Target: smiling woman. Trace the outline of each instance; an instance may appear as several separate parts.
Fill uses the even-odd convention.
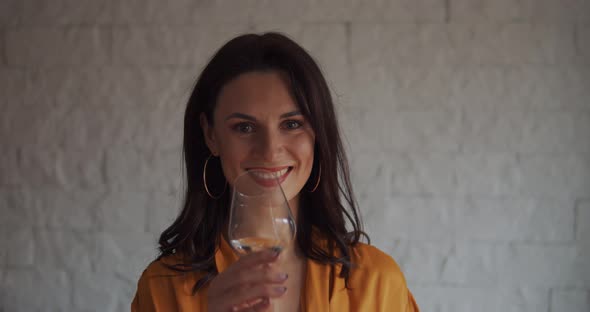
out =
[[[220,157],[224,175],[228,181],[233,181],[242,172],[253,169],[272,173],[279,172],[281,183],[295,216],[297,216],[299,200],[299,193],[309,178],[313,167],[315,135],[314,130],[299,109],[288,88],[288,79],[284,73],[276,71],[257,71],[242,74],[225,85],[220,92],[212,123],[208,122],[205,112],[201,114],[201,123],[209,149],[213,155]]]
[[[305,50],[282,34],[268,33],[263,35],[248,34],[232,39],[217,52],[202,72],[188,102],[185,114],[183,143],[187,182],[183,209],[171,226],[162,233],[159,241],[161,255],[142,273],[131,309],[135,311],[266,311],[271,308],[270,299],[281,297],[281,311],[418,311],[417,307],[398,266],[392,258],[372,246],[360,242],[363,233],[349,177],[347,160],[343,150],[332,100],[325,80],[317,64]],[[297,225],[296,243],[290,245],[279,255],[272,250],[257,252],[238,258],[227,242],[230,191],[235,178],[247,171],[256,171],[260,180],[278,176]]]

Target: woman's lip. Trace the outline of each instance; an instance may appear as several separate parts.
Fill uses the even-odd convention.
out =
[[[281,167],[275,167],[271,168],[265,167],[254,167],[248,168],[245,170],[259,170],[271,172],[276,172],[289,168],[293,167],[291,166],[283,166]]]
[[[286,179],[288,177],[292,170],[290,169],[293,167],[283,167],[283,169],[288,168],[286,172],[281,176],[280,177],[276,177],[276,180],[272,179],[268,179],[256,177],[254,174],[251,178],[258,184],[265,187],[272,187],[276,186],[276,183],[282,184]]]

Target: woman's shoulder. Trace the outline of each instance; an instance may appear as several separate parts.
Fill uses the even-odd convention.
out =
[[[179,272],[172,269],[173,266],[183,263],[182,257],[177,254],[169,254],[171,255],[162,256],[148,264],[143,273],[143,275],[150,276],[159,276]]]
[[[363,302],[367,305],[377,305],[377,307],[387,307],[387,311],[420,311],[411,293],[408,288],[404,275],[396,261],[389,255],[376,247],[362,243],[357,243],[352,249],[351,258],[353,265],[350,283],[352,288],[356,288],[365,290],[357,293],[359,302],[367,299],[371,302]]]
[[[167,255],[151,262],[143,272],[138,282],[136,294],[132,303],[132,311],[169,311],[178,310],[178,307],[190,307],[185,310],[206,311],[203,309],[197,309],[194,305],[200,305],[199,300],[193,301],[192,288],[199,277],[198,273],[194,272],[181,272],[172,268],[176,264],[180,264],[185,263],[179,255]]]
[[[379,273],[384,273],[396,275],[403,279],[403,274],[398,264],[391,256],[374,246],[359,242],[352,247],[351,259],[353,266],[361,270]]]
[[[182,264],[186,263],[180,255],[174,254],[162,256],[150,263],[144,270],[140,277],[138,284],[149,285],[163,285],[167,284],[172,285],[176,288],[181,284],[188,279],[198,278],[199,273],[190,270],[186,270],[186,266],[183,267]]]
[[[185,287],[187,282],[196,281],[202,274],[194,271],[186,270],[186,266],[182,266],[178,267],[177,265],[185,264],[182,257],[175,254],[160,257],[152,262],[145,268],[138,281],[138,292],[142,290],[154,293],[167,293],[171,291],[176,292],[180,291]]]

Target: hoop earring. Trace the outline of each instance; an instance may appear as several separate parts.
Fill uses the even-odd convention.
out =
[[[308,192],[312,193],[315,192],[319,185],[321,178],[321,172],[322,172],[321,168],[321,164],[319,164],[319,168],[318,177],[317,181],[314,187],[311,191]]]
[[[225,182],[223,191],[222,192],[222,193],[217,196],[212,195],[209,189],[208,189],[206,177],[206,173],[208,162],[211,159],[212,155],[211,153],[206,160],[204,165],[203,172],[203,183],[207,194],[213,199],[219,199],[224,194],[227,187],[227,181]]]

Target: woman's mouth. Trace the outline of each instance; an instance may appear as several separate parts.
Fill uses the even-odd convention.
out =
[[[261,169],[263,168],[249,169],[248,171],[251,175],[254,181],[259,184],[266,187],[270,187],[275,186],[277,182],[280,184],[288,177],[293,168],[289,166],[282,169],[277,170],[271,169]]]

